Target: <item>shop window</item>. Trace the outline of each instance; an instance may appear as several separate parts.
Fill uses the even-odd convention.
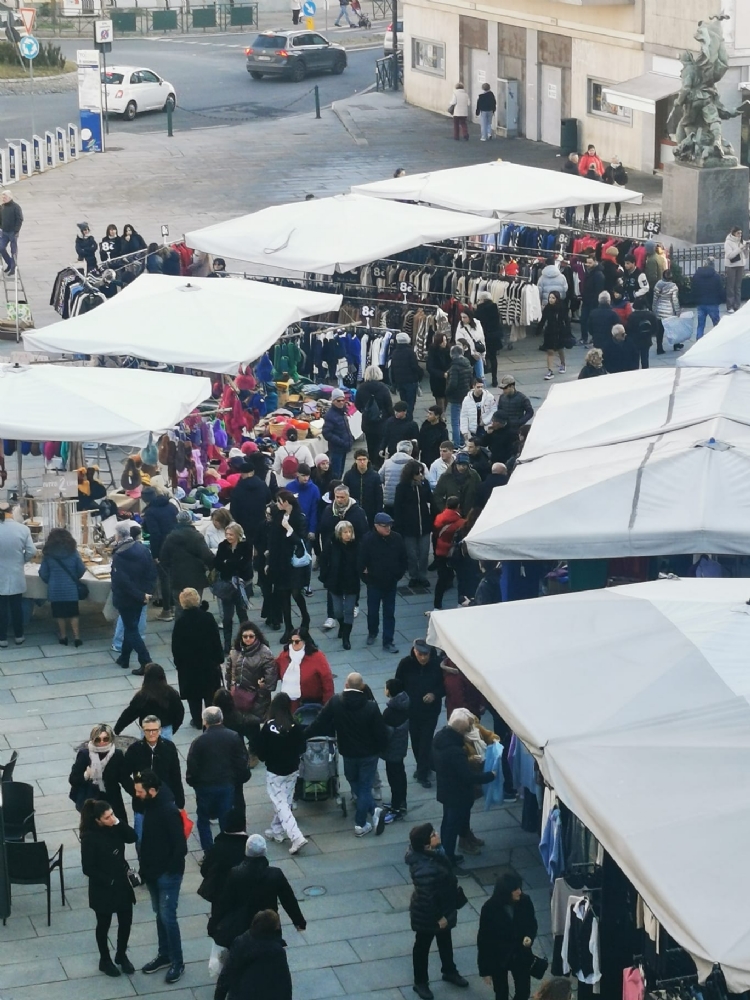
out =
[[[594,116],[609,119],[625,125],[632,126],[632,109],[609,103],[604,96],[604,91],[608,83],[589,79],[588,84],[588,113]]]
[[[412,53],[412,68],[417,71],[445,77],[445,45],[438,42],[413,37],[411,41]]]

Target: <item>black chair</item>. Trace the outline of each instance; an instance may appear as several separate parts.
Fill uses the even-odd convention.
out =
[[[34,841],[38,841],[35,826],[34,791],[33,786],[26,783],[13,781],[2,784],[1,792],[2,796],[5,833],[5,841],[24,841],[26,836],[31,833]]]
[[[65,895],[63,865],[63,844],[53,856],[49,857],[46,843],[42,841],[33,843],[10,843],[6,844],[9,879],[11,885],[45,885],[47,890],[47,908],[48,926],[51,926],[51,874],[57,868],[59,872],[61,896],[61,904],[65,906]]]
[[[0,765],[0,782],[11,782],[13,779],[13,774],[18,757],[18,751],[13,751],[9,762],[4,765]]]

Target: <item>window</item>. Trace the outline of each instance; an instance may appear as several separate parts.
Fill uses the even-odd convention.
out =
[[[618,122],[625,125],[632,126],[632,109],[609,103],[604,96],[604,91],[607,85],[606,83],[589,79],[588,84],[589,97],[588,102],[588,110],[589,114]]]
[[[282,49],[286,47],[287,41],[286,36],[278,36],[271,33],[258,36],[253,43],[253,48]]]
[[[311,44],[319,46],[328,46],[329,43],[327,41],[324,37],[318,34],[314,34],[310,36],[311,38]]]
[[[158,77],[151,71],[146,70],[142,70],[140,73],[141,82],[148,83],[159,83],[160,81]]]
[[[417,71],[435,75],[445,77],[445,47],[443,43],[413,37],[411,42],[412,50],[412,68]]]

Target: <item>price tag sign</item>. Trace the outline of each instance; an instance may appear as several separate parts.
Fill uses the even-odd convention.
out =
[[[644,224],[643,231],[645,236],[654,236],[659,234],[661,230],[661,223],[654,220],[650,220]]]
[[[402,281],[399,286],[399,291],[403,294],[411,294],[414,290],[414,286],[411,282]]]
[[[385,271],[381,266],[376,266],[372,268],[372,273],[375,278],[385,277]]]
[[[561,234],[558,238],[558,243],[560,244],[561,248],[566,247],[569,242],[570,238],[568,234]]]
[[[367,319],[374,317],[375,313],[374,307],[365,305],[361,309],[361,316]]]
[[[565,214],[565,209],[561,208],[555,208],[552,213],[554,218],[559,220],[564,218]]]

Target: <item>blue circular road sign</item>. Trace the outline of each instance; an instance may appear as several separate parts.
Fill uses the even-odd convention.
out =
[[[310,17],[314,16],[316,12],[316,4],[311,0],[305,0],[302,6],[302,10],[305,16]]]
[[[28,35],[22,37],[19,43],[19,49],[22,56],[27,59],[32,60],[38,55],[40,48],[38,40],[34,36]]]

